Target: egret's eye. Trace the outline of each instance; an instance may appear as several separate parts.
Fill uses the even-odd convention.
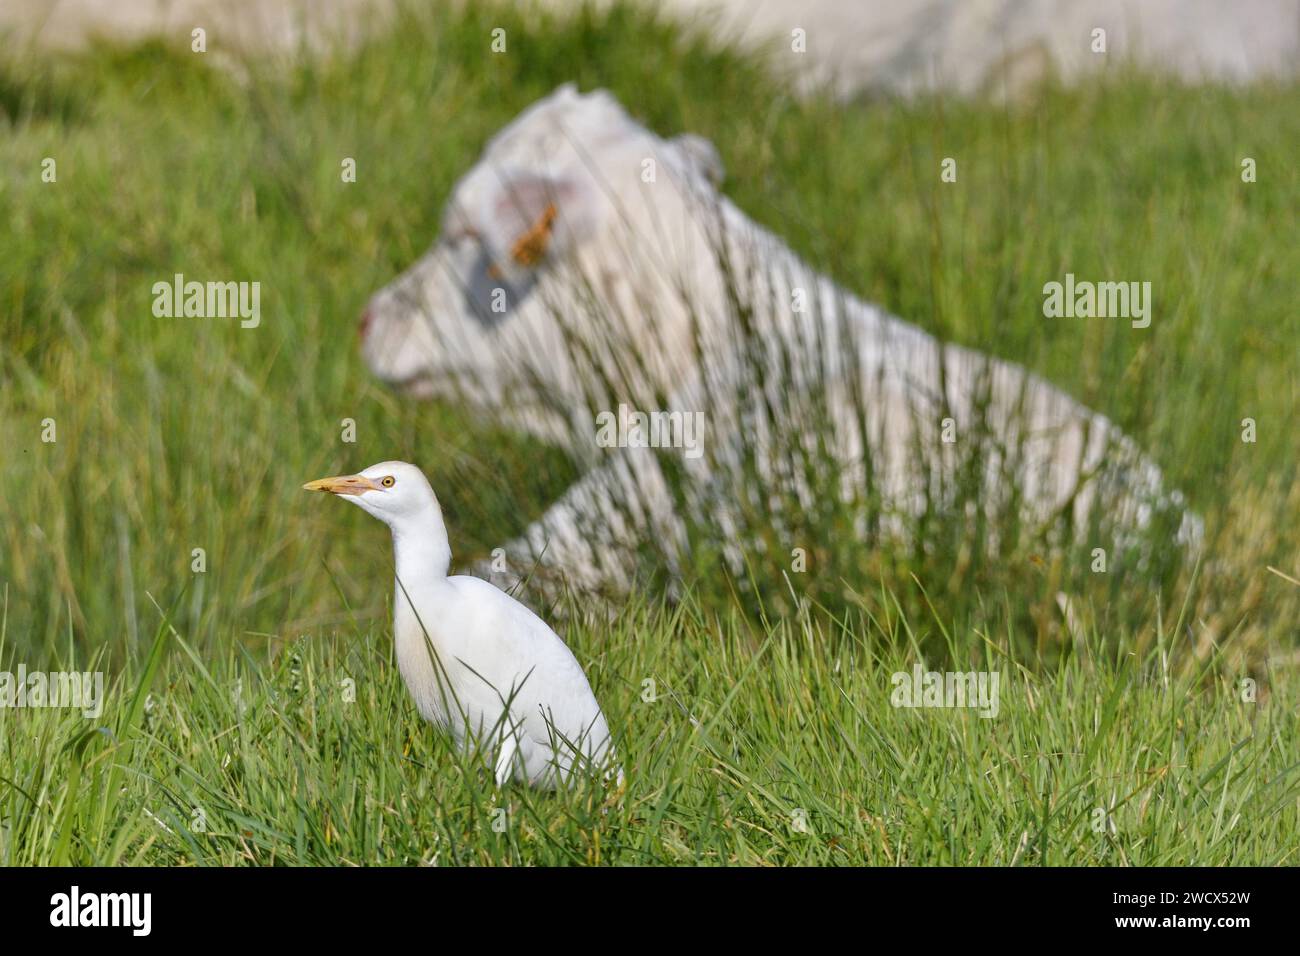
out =
[[[381,479],[380,484],[386,488],[392,488],[395,484],[395,478],[391,476],[386,476]]]

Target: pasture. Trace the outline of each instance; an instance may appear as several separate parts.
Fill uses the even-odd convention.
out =
[[[11,54],[0,67],[0,671],[104,671],[107,697],[93,721],[72,710],[0,708],[0,863],[1293,864],[1300,813],[1300,582],[1300,245],[1295,238],[1297,86],[1181,87],[1125,66],[1073,90],[1049,83],[1015,102],[792,98],[772,65],[628,5],[566,19],[433,5],[344,55],[291,62],[158,41],[51,59]],[[574,465],[555,449],[476,421],[453,404],[412,402],[371,380],[356,352],[361,305],[434,241],[445,196],[491,135],[536,98],[567,81],[608,88],[651,129],[706,135],[723,155],[727,195],[844,286],[937,335],[1023,363],[1122,426],[1207,521],[1203,558],[1152,573],[1096,573],[1066,553],[972,550],[964,522],[939,514],[918,543],[863,548],[833,505],[800,519],[811,565],[794,572],[783,528],[736,578],[704,550],[668,592],[660,573],[608,610],[573,594],[544,610],[583,661],[627,759],[627,792],[493,793],[488,779],[417,718],[392,662],[390,542],[372,520],[299,491],[302,481],[397,457],[423,466],[446,510],[456,568],[464,568],[520,532],[573,477]],[[999,714],[893,706],[893,679],[924,668],[1001,674]],[[1151,322],[1044,315],[1043,285],[1076,278],[1150,282]],[[260,283],[260,321],[156,315],[153,287],[176,278]],[[488,51],[493,28],[507,29],[508,52]],[[941,182],[941,160],[958,157],[957,182]],[[1071,594],[1076,620],[1061,615],[1059,592]]]

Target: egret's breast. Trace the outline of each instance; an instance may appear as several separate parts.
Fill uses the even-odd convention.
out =
[[[430,637],[426,637],[426,627],[411,609],[400,593],[397,598],[394,625],[396,655],[399,671],[422,717],[440,726],[449,727],[449,722],[444,690],[445,682],[438,679],[438,669],[435,665],[436,653]]]

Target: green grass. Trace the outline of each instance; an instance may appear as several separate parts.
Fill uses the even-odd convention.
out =
[[[1295,675],[1264,674],[1255,702],[1246,702],[1236,681],[1204,672],[1179,675],[1167,667],[1172,633],[1144,653],[1122,645],[1116,657],[1083,651],[1049,673],[1022,665],[1008,640],[951,637],[948,650],[970,668],[1000,672],[999,713],[988,720],[968,711],[892,707],[892,673],[911,670],[921,651],[896,607],[882,595],[865,594],[862,611],[838,622],[819,612],[774,624],[760,635],[734,620],[712,622],[689,601],[671,611],[637,602],[611,626],[575,625],[568,632],[615,728],[628,779],[624,792],[609,794],[585,785],[564,794],[541,794],[514,786],[495,792],[488,769],[462,757],[416,716],[396,670],[390,638],[360,625],[288,642],[269,660],[232,643],[206,656],[164,626],[157,641],[165,662],[151,679],[142,661],[118,675],[97,734],[78,716],[49,709],[12,713],[0,742],[0,863],[305,864],[1018,864],[1193,865],[1295,864],[1300,785],[1295,743],[1300,726]]]
[[[1071,91],[1048,85],[1009,109],[981,102],[794,101],[761,64],[630,8],[533,25],[514,10],[431,8],[345,57],[290,66],[234,57],[232,67],[161,44],[97,49],[82,57],[0,63],[0,553],[5,622],[0,669],[100,661],[114,690],[99,722],[56,711],[0,711],[0,862],[606,862],[1283,863],[1296,840],[1297,587],[1265,568],[1300,571],[1300,313],[1300,252],[1293,226],[1300,116],[1296,85],[1181,88],[1126,70]],[[606,625],[575,615],[565,634],[581,652],[629,764],[628,793],[603,809],[599,794],[501,796],[418,721],[392,664],[388,609],[392,570],[384,530],[354,509],[328,508],[298,489],[303,480],[398,456],[424,465],[446,509],[460,563],[514,536],[574,475],[556,451],[471,421],[456,407],[411,404],[372,383],[356,354],[355,318],[366,298],[432,242],[445,196],[491,134],[533,100],[567,80],[609,87],[653,129],[710,136],[728,165],[727,193],[846,286],[937,333],[1025,363],[1124,426],[1208,518],[1212,544],[1201,574],[1153,586],[1119,575],[1089,585],[1051,556],[1026,551],[970,562],[955,531],[922,549],[862,548],[830,516],[812,527],[813,572],[801,578],[755,557],[753,597],[737,607],[734,583],[704,564],[687,575],[694,598],[680,607],[640,593]],[[1002,670],[1006,684],[1000,717],[890,708],[888,677],[923,653],[935,665]],[[1043,319],[1041,285],[1070,271],[1080,277],[1151,280],[1157,313],[1144,334],[1120,322]],[[262,282],[262,326],[152,317],[150,286],[174,273]],[[130,717],[161,618],[152,601],[170,610],[160,668]],[[1056,591],[1077,589],[1085,634],[1070,636],[1055,608]],[[1114,833],[1094,833],[1086,814],[1114,802]],[[1235,688],[1245,675],[1259,681],[1260,703],[1244,704]],[[509,53],[486,52],[492,27],[508,28]],[[806,631],[797,598],[828,607]],[[939,183],[941,157],[958,158],[958,184]],[[506,832],[491,831],[491,808],[510,805]],[[1257,159],[1258,183],[1240,182],[1241,157]],[[357,158],[358,182],[340,183],[341,158]],[[41,183],[42,158],[57,159],[58,183]],[[1258,443],[1239,440],[1243,417],[1258,421]],[[795,808],[807,809],[811,834],[790,827]],[[357,421],[357,443],[341,442],[341,419]],[[645,679],[659,683],[659,703],[640,701]],[[210,822],[201,836],[187,826],[197,806]],[[192,548],[206,550],[207,572],[191,572]],[[57,443],[40,442],[44,418],[56,420]],[[342,703],[343,677],[356,680],[356,703]]]

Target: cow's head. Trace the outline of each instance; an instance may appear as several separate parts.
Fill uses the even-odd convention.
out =
[[[701,207],[700,196],[721,178],[721,167],[711,143],[690,135],[665,141],[635,122],[606,91],[581,95],[567,85],[529,108],[489,142],[480,160],[454,187],[443,217],[442,232],[428,253],[368,301],[361,322],[363,356],[371,371],[382,380],[417,396],[454,396],[492,407],[529,402],[565,403],[582,390],[584,375],[575,356],[596,349],[633,350],[647,344],[636,339],[661,319],[662,305],[646,283],[672,283],[674,250]],[[613,341],[595,344],[594,328]]]

